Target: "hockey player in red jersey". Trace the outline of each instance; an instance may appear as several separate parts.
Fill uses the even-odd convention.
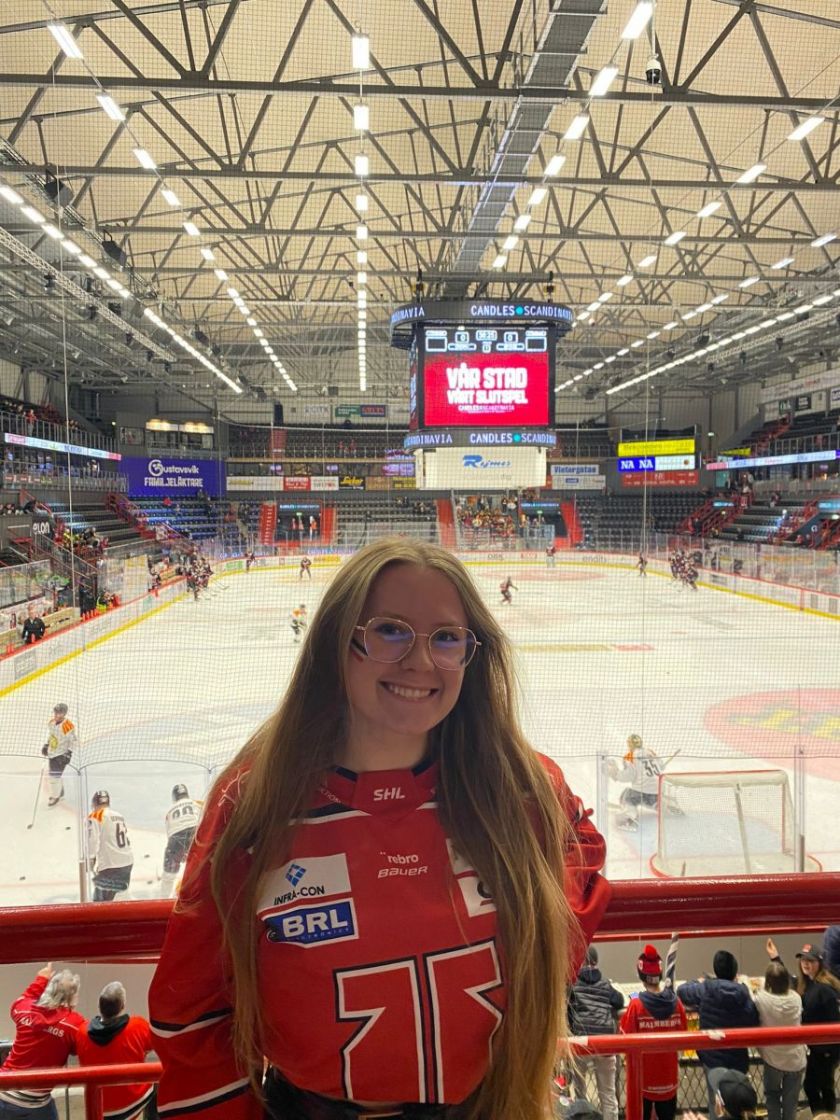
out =
[[[565,1031],[564,993],[607,904],[610,889],[600,875],[605,845],[555,764],[531,751],[517,724],[508,641],[459,561],[438,547],[404,539],[380,540],[355,554],[332,580],[311,622],[284,701],[219,779],[207,802],[150,993],[151,1022],[164,1068],[158,1103],[161,1119],[189,1116],[210,1120],[263,1120],[260,1086],[264,1057],[269,1069],[264,1088],[273,1115],[339,1120],[359,1112],[394,1116],[539,1120],[546,1112],[557,1037]]]
[[[47,964],[19,998],[11,1004],[10,1016],[16,1027],[14,1044],[3,1065],[4,1071],[20,1071],[64,1066],[69,1055],[77,1053],[78,1035],[85,1026],[85,1019],[75,1010],[79,987],[79,977],[68,971],[54,972],[51,964]],[[49,1089],[38,1088],[0,1089],[0,1118],[27,1116],[41,1120],[56,1120],[57,1111]]]
[[[670,985],[662,986],[662,958],[654,946],[646,945],[637,962],[637,972],[644,989],[632,998],[620,1021],[621,1033],[647,1033],[653,1031],[686,1031],[686,1011]],[[644,1054],[641,1063],[641,1084],[637,1081],[636,1067],[628,1062],[627,1071],[626,1120],[671,1120],[675,1117],[679,1076],[678,1055],[675,1050]]]

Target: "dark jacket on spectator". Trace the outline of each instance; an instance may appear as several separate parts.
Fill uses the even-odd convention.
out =
[[[572,1032],[577,1035],[595,1035],[616,1033],[616,1013],[622,1009],[624,1004],[624,996],[605,979],[598,968],[586,966],[581,968],[569,994],[569,1019]]]
[[[24,645],[31,644],[43,638],[45,633],[46,627],[43,619],[39,617],[25,619],[22,628],[22,640]]]
[[[823,941],[824,959],[825,966],[836,978],[840,979],[840,925],[833,925],[826,928]]]
[[[687,1008],[699,1009],[699,1026],[701,1031],[759,1026],[758,1013],[747,987],[733,980],[710,978],[702,981],[688,982],[678,986],[677,995]],[[748,1050],[740,1049],[697,1050],[702,1065],[706,1068],[724,1067],[746,1073],[748,1069]]]

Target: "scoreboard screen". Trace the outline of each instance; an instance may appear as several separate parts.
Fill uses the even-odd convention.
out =
[[[420,411],[422,427],[546,427],[552,423],[554,332],[547,327],[462,327],[428,326],[420,334]]]

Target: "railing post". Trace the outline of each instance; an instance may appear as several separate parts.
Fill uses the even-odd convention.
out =
[[[102,1094],[102,1090],[99,1085],[89,1084],[85,1086],[85,1116],[86,1120],[103,1120]]]
[[[643,1101],[642,1090],[643,1086],[642,1071],[643,1054],[636,1051],[631,1051],[626,1054],[625,1114],[625,1120],[642,1120],[643,1114]]]

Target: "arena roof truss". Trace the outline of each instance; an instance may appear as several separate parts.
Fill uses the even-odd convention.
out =
[[[242,389],[268,400],[363,384],[375,397],[405,392],[406,358],[387,344],[391,308],[411,300],[419,278],[429,294],[523,299],[552,293],[580,316],[559,350],[559,399],[577,392],[617,403],[651,387],[709,391],[814,360],[832,361],[840,348],[840,14],[833,0],[568,0],[156,0],[5,0],[0,19],[0,354],[90,385],[170,384],[223,401]],[[368,39],[367,65],[353,65],[352,36]],[[662,82],[647,81],[655,57]]]

